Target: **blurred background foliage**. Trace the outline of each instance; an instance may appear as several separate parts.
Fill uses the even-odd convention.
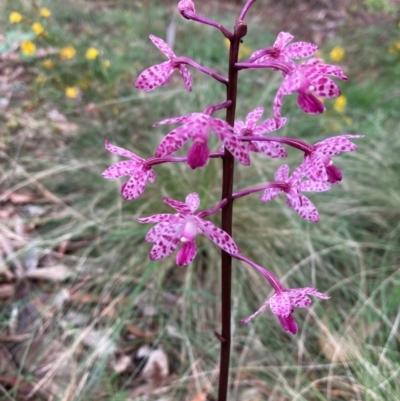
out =
[[[2,0],[0,18],[0,291],[2,302],[0,344],[0,394],[4,399],[121,400],[215,400],[219,353],[213,330],[219,330],[220,269],[218,248],[199,237],[199,255],[188,268],[177,268],[172,257],[155,263],[148,260],[149,246],[143,238],[150,227],[137,224],[136,217],[172,211],[161,202],[163,195],[178,200],[195,191],[201,196],[201,208],[210,208],[220,199],[221,161],[211,159],[205,169],[192,171],[180,164],[156,166],[157,179],[137,201],[123,201],[118,190],[122,182],[103,180],[100,172],[118,160],[103,148],[106,139],[148,159],[170,127],[152,128],[152,124],[165,118],[204,110],[208,105],[224,101],[224,90],[208,77],[192,70],[194,91],[187,94],[178,75],[174,75],[169,85],[147,94],[134,90],[135,79],[144,68],[166,60],[147,37],[150,33],[168,40],[177,55],[185,55],[224,75],[228,51],[222,36],[212,28],[186,21],[176,12],[176,1],[78,0]],[[321,222],[315,225],[301,220],[281,199],[263,205],[256,195],[234,202],[234,237],[244,253],[279,276],[288,287],[316,286],[332,298],[295,313],[301,331],[296,337],[285,334],[269,310],[244,327],[238,321],[253,312],[271,293],[259,274],[240,262],[234,264],[232,377],[231,400],[395,400],[400,392],[399,301],[400,198],[399,135],[400,85],[400,22],[398,2],[387,0],[343,1],[317,0],[280,2],[259,0],[248,15],[248,32],[240,51],[243,61],[254,51],[272,44],[279,31],[295,33],[295,41],[312,41],[320,46],[318,57],[341,66],[349,77],[338,99],[325,101],[327,111],[321,116],[306,115],[297,108],[295,96],[285,97],[283,113],[289,121],[279,133],[313,143],[341,133],[364,133],[356,153],[338,156],[334,162],[344,171],[344,180],[330,191],[309,196],[320,210]],[[242,119],[259,104],[265,106],[264,118],[272,117],[271,103],[283,77],[268,71],[241,71],[237,117]],[[251,168],[236,167],[235,190],[269,181],[282,161],[268,160],[253,154]],[[231,27],[244,1],[196,2],[197,12]],[[293,170],[301,161],[301,155],[289,149],[288,163]]]

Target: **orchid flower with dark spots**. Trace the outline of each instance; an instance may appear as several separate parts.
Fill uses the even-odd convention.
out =
[[[319,222],[319,215],[317,209],[311,201],[301,193],[302,191],[319,192],[328,191],[332,186],[328,183],[305,180],[307,181],[302,181],[304,174],[303,164],[295,169],[291,176],[289,178],[289,167],[286,165],[282,165],[275,173],[275,187],[270,187],[265,190],[260,198],[261,201],[265,202],[269,202],[275,198],[279,193],[283,192],[287,198],[287,205],[293,209],[303,218],[310,221],[315,222]]]
[[[286,118],[281,118],[278,127],[274,119],[266,119],[257,126],[255,125],[264,112],[264,107],[259,106],[247,115],[245,122],[238,120],[234,122],[234,131],[237,135],[244,136],[261,136],[266,133],[272,132],[284,126],[286,122]],[[287,152],[278,142],[259,142],[255,141],[248,141],[247,147],[249,151],[259,152],[271,158],[282,158],[287,157]]]
[[[130,151],[113,145],[106,141],[105,144],[106,149],[112,153],[131,159],[129,160],[121,161],[106,169],[102,174],[103,177],[109,179],[114,179],[126,176],[130,176],[130,180],[121,186],[121,192],[124,199],[131,200],[138,198],[144,191],[147,181],[154,183],[156,178],[154,170],[149,166],[145,164],[145,160]]]
[[[185,66],[175,62],[174,61],[177,57],[165,41],[151,34],[149,37],[157,48],[169,58],[169,60],[148,68],[139,75],[135,83],[135,87],[143,90],[147,92],[152,90],[160,86],[166,85],[169,81],[172,74],[175,70],[179,70],[182,76],[186,89],[190,92],[192,89],[192,78],[190,72]]]
[[[313,145],[310,150],[305,152],[305,156],[303,164],[304,173],[310,180],[315,181],[329,182],[333,184],[340,182],[342,178],[342,173],[340,169],[333,164],[333,162],[329,156],[334,156],[344,152],[352,152],[358,149],[356,145],[347,139],[352,138],[361,138],[365,135],[351,134],[345,134],[326,139]]]
[[[260,313],[269,305],[271,310],[278,318],[282,327],[288,332],[292,334],[296,334],[298,330],[297,324],[292,315],[295,308],[303,308],[308,307],[312,304],[312,300],[307,295],[315,296],[324,299],[330,299],[329,295],[319,292],[316,288],[308,287],[303,288],[283,289],[275,292],[270,298],[266,300],[262,306],[257,311],[247,318],[241,320],[242,323],[247,323]]]
[[[204,220],[198,216],[199,212],[195,213],[199,206],[200,200],[197,193],[191,193],[186,198],[185,202],[164,198],[163,201],[177,211],[177,214],[158,214],[144,218],[138,218],[137,221],[141,223],[158,223],[147,234],[145,238],[147,242],[154,243],[150,253],[150,260],[156,260],[167,257],[173,252],[182,244],[176,256],[176,263],[180,266],[184,266],[192,262],[196,255],[197,249],[195,238],[197,234],[204,234],[212,241],[222,249],[230,254],[239,254],[240,250],[232,239],[226,232],[219,228],[209,221]]]
[[[273,106],[275,119],[278,120],[281,118],[281,111],[283,100],[283,96],[297,92],[298,96],[297,101],[300,108],[307,113],[312,114],[319,114],[324,112],[325,108],[323,102],[317,97],[328,98],[334,98],[340,96],[341,92],[336,83],[326,76],[331,75],[343,80],[347,80],[347,77],[339,67],[322,63],[323,59],[313,58],[301,64],[295,68],[285,76],[284,80],[275,97]]]
[[[273,46],[258,50],[250,56],[249,62],[260,63],[264,63],[270,60],[283,61],[291,63],[295,66],[297,65],[291,61],[293,59],[300,59],[312,56],[317,52],[319,46],[306,42],[296,42],[289,45],[287,44],[293,40],[294,36],[286,32],[280,32],[277,37]]]
[[[160,157],[169,155],[181,148],[190,138],[194,142],[189,151],[187,158],[187,164],[193,169],[203,167],[207,162],[209,155],[208,138],[210,131],[213,131],[223,144],[236,159],[241,163],[246,166],[250,164],[250,160],[246,146],[233,134],[232,128],[229,124],[222,120],[214,118],[207,114],[203,113],[192,113],[188,115],[164,120],[153,125],[156,126],[175,123],[182,123],[183,125],[167,134],[163,139],[159,145],[156,152],[156,157]]]

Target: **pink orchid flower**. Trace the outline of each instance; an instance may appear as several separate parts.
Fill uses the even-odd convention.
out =
[[[250,56],[249,62],[264,63],[270,60],[282,61],[291,63],[293,59],[300,59],[312,56],[317,52],[319,46],[306,42],[296,42],[289,45],[288,44],[294,37],[290,33],[284,32],[280,32],[277,37],[273,46],[258,50]]]
[[[156,47],[168,57],[169,61],[164,62],[148,68],[140,74],[135,83],[135,87],[143,90],[147,92],[152,90],[160,86],[166,85],[169,81],[172,74],[175,70],[179,70],[182,76],[186,89],[190,92],[192,89],[192,78],[188,69],[183,65],[173,62],[177,57],[165,41],[151,34],[150,38]]]
[[[244,122],[239,120],[234,123],[234,131],[237,135],[244,136],[261,136],[266,133],[272,132],[284,126],[286,122],[286,118],[281,118],[279,125],[277,126],[275,119],[266,119],[257,126],[255,125],[264,112],[264,107],[259,106],[248,114]],[[287,157],[287,152],[278,142],[265,142],[249,141],[247,145],[248,150],[262,153],[271,158],[282,158]]]
[[[112,153],[131,159],[119,162],[106,169],[102,174],[103,177],[109,179],[114,179],[126,176],[130,176],[130,180],[121,186],[121,192],[124,199],[131,200],[138,198],[144,191],[145,187],[147,181],[155,182],[156,176],[154,171],[152,168],[145,165],[145,160],[133,153],[125,149],[112,145],[106,140],[105,145],[106,149]]]
[[[192,113],[188,115],[164,120],[153,125],[156,126],[175,123],[182,123],[183,125],[167,134],[158,146],[156,153],[156,157],[161,157],[169,155],[181,148],[190,138],[194,142],[189,151],[187,158],[188,165],[193,169],[202,167],[206,164],[209,157],[208,136],[210,131],[213,131],[223,144],[239,162],[246,166],[250,164],[250,160],[246,146],[232,133],[232,128],[229,124],[222,120],[214,118],[207,114],[201,113]]]
[[[180,0],[178,4],[178,9],[182,15],[183,12],[190,12],[195,13],[195,6],[192,0]]]
[[[279,193],[283,192],[287,198],[287,205],[293,209],[303,218],[310,221],[315,222],[319,222],[319,215],[317,209],[311,201],[301,193],[302,191],[321,192],[329,190],[332,186],[328,183],[305,180],[307,181],[301,181],[304,176],[303,165],[296,168],[289,179],[289,168],[287,165],[283,165],[275,172],[276,187],[270,187],[265,190],[260,198],[261,201],[265,202],[269,202],[275,198]]]
[[[315,296],[324,299],[330,299],[329,295],[319,292],[316,288],[308,287],[303,288],[284,289],[277,291],[267,300],[264,303],[257,311],[247,318],[241,320],[242,323],[247,323],[260,313],[269,305],[271,310],[278,318],[282,327],[288,332],[292,334],[296,334],[298,330],[297,324],[292,315],[295,308],[304,308],[309,306],[312,304],[312,300],[307,295]]]
[[[326,139],[313,145],[311,151],[305,153],[305,156],[303,164],[304,169],[303,172],[310,180],[315,181],[329,182],[333,184],[340,182],[342,178],[342,173],[340,169],[333,164],[333,162],[329,156],[334,156],[344,152],[352,152],[358,149],[356,145],[347,139],[352,138],[361,138],[365,135],[349,134],[345,134]]]
[[[176,257],[176,263],[180,266],[184,266],[192,262],[196,255],[197,249],[195,238],[197,234],[204,234],[212,241],[222,249],[230,254],[237,254],[241,252],[233,240],[227,233],[210,222],[202,219],[195,213],[199,206],[200,200],[197,193],[191,193],[186,198],[185,202],[164,198],[163,201],[177,211],[177,214],[158,214],[143,218],[138,218],[137,221],[141,223],[158,223],[147,234],[145,238],[147,242],[154,243],[150,253],[150,260],[157,260],[169,256],[182,243]]]
[[[323,102],[317,97],[328,98],[334,98],[340,96],[341,92],[336,83],[325,75],[331,75],[343,80],[347,80],[347,77],[339,67],[322,63],[323,59],[313,58],[301,64],[295,68],[285,76],[284,80],[275,97],[273,106],[275,119],[280,119],[283,100],[283,96],[297,92],[298,96],[297,101],[300,108],[307,113],[312,114],[319,114],[324,112],[325,108]]]

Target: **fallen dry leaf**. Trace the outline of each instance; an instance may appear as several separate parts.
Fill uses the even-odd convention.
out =
[[[11,298],[14,294],[14,285],[8,284],[1,284],[0,287],[0,299],[7,299]]]
[[[24,193],[18,193],[7,190],[2,194],[0,196],[0,202],[3,202],[8,201],[14,204],[32,203],[34,201],[38,198],[36,194],[26,192]]]
[[[203,392],[199,393],[195,396],[195,397],[190,400],[192,401],[206,401],[207,399],[207,394]]]
[[[130,357],[126,355],[122,355],[116,360],[112,362],[111,366],[114,371],[119,374],[126,372],[127,370],[133,366],[132,361]]]
[[[131,334],[138,338],[149,338],[154,336],[154,334],[150,332],[146,331],[145,331],[134,325],[128,325],[127,327],[127,331]]]
[[[40,280],[56,282],[60,282],[72,277],[74,274],[71,269],[64,265],[60,264],[61,265],[57,265],[39,268],[34,270],[27,271],[25,274],[25,278]]]

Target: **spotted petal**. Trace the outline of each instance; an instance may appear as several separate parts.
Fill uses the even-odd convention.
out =
[[[164,40],[153,35],[149,35],[150,38],[156,47],[170,59],[176,58],[176,56],[172,50]]]
[[[203,220],[196,216],[195,217],[196,222],[204,234],[212,241],[222,249],[228,253],[234,255],[240,253],[240,250],[233,240],[226,232],[219,228],[209,221]]]
[[[178,233],[181,233],[183,231],[185,223],[183,219],[182,219],[177,216],[171,215],[169,215],[173,217],[168,221],[161,222],[157,224],[149,230],[144,239],[148,242],[154,242],[158,241],[159,237],[163,235],[169,235],[170,231],[170,226],[172,225],[176,225],[181,227],[181,231],[178,230]]]
[[[261,201],[265,202],[269,202],[273,200],[278,194],[282,192],[282,190],[278,188],[267,188],[263,193],[260,198]]]
[[[256,125],[257,122],[262,115],[264,111],[264,108],[261,106],[259,106],[248,114],[246,118],[245,123],[246,127],[250,129],[254,129]]]
[[[324,182],[327,181],[327,177],[326,168],[323,159],[319,156],[317,152],[312,152],[310,155],[306,156],[305,160],[303,164],[304,168],[304,175],[308,177],[311,181],[320,181]]]
[[[315,192],[323,192],[328,190],[331,189],[331,184],[330,184],[326,182],[321,182],[307,180],[300,183],[300,191]]]
[[[340,96],[341,92],[339,88],[335,82],[328,78],[324,76],[320,76],[315,80],[311,82],[314,87],[314,88],[313,92],[317,95],[324,98],[332,98]]]
[[[250,158],[246,146],[235,136],[230,132],[230,128],[228,124],[221,120],[217,119],[213,119],[211,125],[218,138],[222,141],[224,145],[235,158],[241,163],[246,166],[250,164]]]
[[[329,299],[330,297],[329,295],[319,292],[316,288],[308,287],[300,288],[290,289],[286,291],[290,299],[291,304],[295,307],[303,308],[312,305],[312,300],[306,295],[310,295],[322,298],[323,299]]]
[[[289,166],[287,165],[281,165],[276,171],[274,177],[275,177],[275,181],[287,181],[289,172]]]
[[[135,83],[135,87],[138,89],[141,89],[147,92],[153,90],[158,87],[165,85],[169,82],[171,75],[175,69],[175,68],[169,60],[165,62],[152,66],[143,71],[138,77]]]
[[[142,161],[144,160],[132,152],[129,151],[123,148],[112,145],[109,141],[106,140],[105,142],[105,146],[107,150],[114,154],[116,154],[120,156],[126,157],[136,161]]]
[[[363,135],[350,134],[341,135],[329,138],[315,144],[314,146],[314,150],[325,155],[332,156],[337,155],[343,152],[351,152],[357,150],[357,145],[348,140],[348,138],[362,138]]]
[[[289,33],[283,31],[279,33],[274,43],[273,47],[275,47],[281,50],[295,37]]]
[[[161,157],[170,155],[181,148],[190,138],[191,134],[186,126],[182,126],[172,131],[163,138],[158,147],[155,154],[156,157]]]
[[[282,292],[278,292],[276,293],[270,298],[269,303],[271,310],[274,314],[282,316],[286,316],[290,314],[291,313],[293,308],[290,301],[290,298],[286,291]]]
[[[170,214],[157,214],[146,217],[140,218],[135,219],[140,223],[156,223],[163,222],[176,223],[178,217],[174,215]]]
[[[286,47],[283,51],[283,54],[288,57],[295,59],[299,59],[309,57],[316,53],[319,47],[315,45],[307,42],[295,42]]]
[[[153,124],[154,127],[167,124],[182,123],[184,123],[188,121],[188,119],[193,115],[192,114],[166,119],[165,119],[159,122]]]
[[[196,193],[192,193],[186,196],[185,202],[188,207],[189,208],[191,213],[194,213],[198,208],[200,204],[200,199],[198,194]]]
[[[318,70],[319,74],[327,75],[331,75],[336,77],[342,80],[346,80],[348,79],[346,75],[344,73],[341,68],[338,67],[333,65],[323,64],[318,64],[314,67]]]
[[[131,176],[128,182],[124,184],[121,188],[122,195],[125,200],[132,200],[138,198],[144,191],[146,184],[148,176],[148,172],[141,169]]]
[[[306,197],[304,195],[300,194],[299,199],[300,197],[300,202],[297,204],[292,205],[292,208],[303,218],[312,222],[318,222],[319,220],[319,215],[317,210],[313,203]]]
[[[255,146],[258,152],[262,153],[268,157],[273,158],[283,158],[287,157],[287,153],[284,147],[278,143],[277,142],[261,141],[259,142],[255,141],[250,142]]]
[[[189,71],[185,66],[181,65],[180,64],[179,69],[181,74],[186,88],[188,92],[191,92],[192,90],[192,79],[191,75]]]
[[[281,118],[279,122],[278,127],[275,119],[269,119],[265,120],[261,123],[253,130],[253,134],[256,135],[261,135],[275,131],[280,128],[284,126],[286,122],[286,118]]]
[[[163,197],[163,202],[167,204],[173,208],[179,213],[183,215],[188,215],[192,214],[192,213],[189,206],[186,203],[176,200],[165,197],[164,199]]]
[[[125,160],[127,161],[122,161],[115,164],[106,169],[102,174],[103,177],[109,179],[113,179],[122,177],[134,174],[134,171],[138,169],[142,164],[139,162],[134,161],[130,160]]]
[[[164,258],[168,256],[176,249],[180,242],[180,236],[183,230],[184,225],[178,224],[176,225],[170,225],[164,229],[164,234],[158,237],[152,248],[150,252],[150,259],[154,261]]]
[[[241,134],[241,132],[245,127],[245,123],[243,121],[239,120],[237,120],[236,122],[235,120],[234,127],[234,132],[239,135]]]

